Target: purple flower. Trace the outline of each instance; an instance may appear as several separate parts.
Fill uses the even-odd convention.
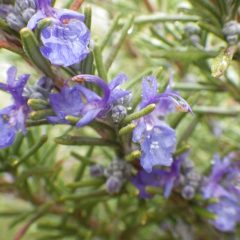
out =
[[[172,154],[175,150],[176,146],[176,137],[175,130],[168,126],[164,121],[160,119],[167,114],[174,111],[192,111],[186,101],[179,96],[179,95],[168,88],[164,93],[159,94],[158,91],[157,82],[156,77],[150,76],[143,79],[142,86],[142,100],[140,104],[140,110],[150,104],[156,104],[155,110],[146,116],[137,121],[137,125],[133,133],[133,142],[140,143],[142,154],[141,160],[141,164],[145,171],[150,172],[152,171],[153,166],[159,165],[166,166],[171,166],[173,161]]]
[[[147,186],[158,187],[162,187],[164,191],[163,194],[165,198],[169,197],[174,186],[178,184],[180,176],[180,171],[181,165],[183,162],[185,158],[185,154],[184,154],[177,158],[176,158],[171,166],[169,170],[156,169],[156,168],[151,171],[152,172],[147,172],[143,170],[140,170],[135,177],[132,178],[132,183],[138,188],[139,192],[139,196],[142,198],[149,198],[153,196],[145,190]]]
[[[142,154],[140,162],[141,162],[141,165],[145,171],[150,172],[152,171],[152,167],[156,165],[171,166],[173,161],[172,154],[175,150],[176,146],[176,137],[174,129],[173,129],[163,122],[159,120],[160,121],[149,130],[147,128],[147,124],[143,123],[146,127],[141,135],[142,140],[141,138],[140,142]],[[136,139],[136,135],[139,133],[136,131],[143,128],[137,124],[136,130],[134,132],[134,140]]]
[[[84,59],[88,55],[89,51],[88,46],[90,39],[90,33],[88,29],[84,23],[84,15],[70,10],[65,9],[59,10],[51,7],[51,1],[47,0],[36,0],[38,10],[34,16],[29,20],[28,24],[28,28],[35,29],[39,21],[45,18],[51,18],[52,23],[41,31],[40,37],[43,45],[40,49],[41,53],[53,64],[58,65],[69,66],[78,63]]]
[[[48,120],[52,123],[68,123],[68,121],[64,118],[68,115],[76,116],[76,117],[80,115],[83,107],[82,97],[81,99],[82,94],[81,90],[78,85],[74,85],[76,86],[70,87],[66,86],[62,88],[60,93],[56,93],[50,94],[49,98],[50,104],[56,114],[56,116],[52,116],[48,117]]]
[[[225,232],[230,232],[234,231],[237,223],[239,223],[240,219],[240,207],[238,203],[227,198],[222,198],[220,201],[214,204],[210,204],[208,207],[208,210],[216,215],[216,219],[209,222],[212,224],[220,231]]]
[[[126,76],[123,74],[119,74],[116,78],[115,77],[109,85],[105,81],[98,77],[93,75],[79,75],[74,77],[73,80],[77,82],[86,82],[94,84],[98,86],[103,92],[102,97],[93,91],[80,84],[77,84],[70,88],[66,86],[62,89],[60,93],[50,95],[50,103],[57,116],[58,117],[49,117],[49,121],[53,123],[66,122],[64,118],[68,115],[76,116],[81,118],[77,124],[78,128],[84,126],[88,124],[96,118],[103,118],[110,110],[115,102],[121,98],[128,95],[131,92],[119,89],[118,86],[126,80]]]
[[[157,79],[153,76],[148,76],[143,79],[142,86],[142,100],[140,104],[140,108],[143,108],[150,104],[154,103],[158,105],[157,106],[156,111],[159,116],[164,116],[169,113],[177,111],[186,112],[191,112],[191,109],[188,103],[177,93],[171,90],[170,85],[166,88],[165,92],[159,94],[158,91]]]
[[[212,197],[220,198],[218,197],[231,197],[231,194],[223,187],[221,183],[224,178],[225,175],[229,173],[229,168],[231,164],[231,160],[229,156],[226,157],[221,160],[219,155],[215,155],[214,158],[214,163],[211,174],[210,175],[207,179],[202,189],[203,196],[206,200]]]
[[[29,111],[25,98],[22,96],[24,87],[30,75],[21,75],[16,81],[16,73],[17,71],[15,67],[10,67],[7,73],[7,84],[0,83],[0,89],[7,92],[11,94],[13,99],[13,104],[1,110],[0,111],[0,129],[1,127],[0,136],[0,148],[4,148],[9,146],[13,144],[16,134],[19,131],[26,132],[25,124],[27,115]]]
[[[230,231],[234,231],[236,224],[240,222],[240,206],[239,202],[240,198],[240,161],[233,162],[234,154],[232,153],[225,157],[221,161],[220,156],[216,155],[212,171],[209,177],[205,179],[202,188],[203,197],[206,199],[213,198],[217,198],[217,203],[208,205],[208,210],[216,215],[216,220],[210,221],[218,230],[226,232]]]
[[[80,79],[86,82],[92,83],[98,86],[103,92],[103,96],[101,97],[94,92],[82,86],[80,86],[83,94],[86,100],[86,102],[82,110],[82,118],[77,124],[78,127],[82,127],[92,121],[96,118],[101,118],[105,116],[111,109],[116,101],[131,93],[117,87],[122,84],[127,78],[125,74],[118,74],[108,85],[105,81],[98,77],[93,75],[79,75],[73,78],[73,80]]]

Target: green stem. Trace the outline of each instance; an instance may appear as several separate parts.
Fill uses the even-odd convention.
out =
[[[97,45],[96,45],[93,50],[95,59],[96,66],[98,73],[99,76],[106,81],[107,81],[107,72],[103,63],[103,60],[101,50],[99,46]]]
[[[199,116],[195,116],[192,121],[187,127],[185,131],[183,131],[178,140],[177,147],[180,147],[182,143],[186,142],[189,137],[191,136],[199,122]]]
[[[18,156],[20,148],[22,144],[24,137],[21,133],[18,133],[15,141],[13,145],[11,151],[12,149],[12,153],[16,156]]]
[[[102,196],[106,196],[108,195],[106,191],[104,190],[97,190],[95,191],[83,194],[73,194],[62,196],[59,200],[59,202],[63,202],[69,200],[77,201],[86,200],[93,198],[96,198]]]
[[[148,69],[138,75],[130,81],[128,81],[124,84],[124,88],[126,89],[130,89],[136,85],[136,84],[141,82],[142,78],[151,74],[152,74],[153,70],[153,68],[149,68],[151,69]]]
[[[84,8],[84,13],[85,17],[84,21],[89,30],[91,30],[92,15],[92,10],[90,6],[89,5]]]
[[[110,28],[107,33],[103,39],[101,45],[100,43],[100,47],[101,51],[103,51],[105,47],[106,47],[109,42],[112,35],[116,29],[117,28],[120,17],[120,14],[118,14],[114,19],[112,24]]]
[[[44,204],[32,218],[20,229],[14,238],[14,240],[18,240],[22,239],[23,235],[24,236],[31,225],[45,214],[52,205],[53,204],[52,202],[50,203]]]
[[[70,153],[71,155],[72,156],[78,160],[84,163],[90,163],[94,164],[95,162],[90,159],[89,157],[83,156],[73,151]]]
[[[26,125],[28,126],[26,127],[33,127],[37,126],[51,124],[45,119],[41,119],[43,120],[31,121],[28,120]]]
[[[108,70],[111,66],[119,51],[124,42],[125,39],[131,26],[132,26],[134,20],[134,16],[132,14],[127,20],[120,33],[120,35],[116,42],[116,43],[113,47],[111,52],[106,61],[106,69]]]
[[[74,189],[84,187],[98,187],[102,185],[105,181],[104,179],[97,179],[91,178],[93,179],[89,179],[75,182],[71,183],[70,183],[66,186],[72,189]]]
[[[171,47],[174,47],[174,44],[168,40],[168,39],[164,37],[159,33],[155,27],[150,27],[150,30],[154,37],[155,37],[166,44]]]
[[[45,144],[48,138],[46,135],[42,135],[40,138],[39,142],[34,145],[28,152],[17,161],[13,163],[14,168],[15,167],[27,160]]]
[[[199,21],[199,17],[195,16],[187,16],[179,15],[173,16],[165,15],[161,13],[155,13],[155,14],[139,16],[135,19],[134,23],[138,25],[143,24],[153,23],[168,22],[174,22],[178,21],[183,22],[195,22]]]
[[[99,138],[84,137],[72,136],[67,135],[69,136],[64,136],[55,138],[55,142],[58,144],[67,145],[71,145],[86,146],[84,145],[93,146],[112,146],[117,147],[119,146],[118,142],[116,142],[112,140],[107,140]]]
[[[225,90],[218,87],[210,85],[193,84],[185,83],[175,83],[172,87],[173,90],[182,91],[214,91],[214,92],[219,91],[223,91]]]
[[[84,74],[93,74],[94,69],[93,64],[94,59],[93,54],[93,53],[91,50],[90,52],[86,58],[81,62],[81,72]]]
[[[209,115],[209,114],[222,116],[226,116],[226,117],[230,116],[234,117],[239,115],[240,113],[240,108],[222,108],[210,106],[197,106],[193,107],[193,112],[196,113],[201,114],[205,114]]]

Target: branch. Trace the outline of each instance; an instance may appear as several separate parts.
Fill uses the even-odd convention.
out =
[[[74,11],[78,11],[82,4],[83,4],[84,0],[77,0],[73,1],[73,2],[70,7],[70,9]]]

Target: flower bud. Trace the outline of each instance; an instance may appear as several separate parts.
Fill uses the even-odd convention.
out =
[[[27,9],[22,12],[23,21],[24,20],[26,22],[28,22],[30,18],[34,15],[35,11],[34,9],[30,8]]]
[[[194,165],[193,161],[187,159],[185,160],[184,161],[182,166],[184,170],[184,171],[188,171],[192,169],[193,167],[194,169]]]
[[[118,193],[120,192],[122,185],[122,180],[121,180],[118,178],[114,176],[112,176],[108,178],[106,184],[106,188],[107,192],[111,194]]]
[[[10,28],[14,29],[14,30],[18,31],[25,26],[25,24],[21,16],[19,15],[18,17],[17,13],[13,12],[11,12],[7,15],[6,20]]]
[[[237,43],[238,41],[238,35],[230,35],[226,37],[226,39],[229,44],[229,45],[233,45]]]
[[[44,100],[48,99],[50,92],[53,87],[53,83],[52,80],[46,77],[42,77],[34,86],[26,86],[24,89],[24,91],[23,96],[27,98],[40,99]]]
[[[34,0],[17,0],[15,1],[15,5],[12,10],[12,11],[9,12],[6,17],[6,20],[10,28],[15,29],[13,30],[20,31],[24,26],[25,28],[26,24],[29,20],[36,12],[36,5]]]
[[[93,177],[99,177],[103,176],[104,172],[104,167],[102,165],[98,164],[91,166],[90,169],[90,175]]]
[[[232,35],[236,35],[240,33],[240,26],[238,22],[234,21],[230,21],[226,23],[223,28],[222,31],[225,36]]]
[[[116,105],[122,105],[127,108],[128,108],[131,102],[132,96],[132,95],[130,92],[129,94],[117,100]]]
[[[113,160],[108,167],[104,171],[104,175],[107,177],[114,176],[121,177],[123,181],[130,177],[131,173],[131,165],[126,162],[122,160]]]
[[[190,181],[194,181],[199,182],[201,179],[201,177],[199,173],[194,170],[190,171],[186,174],[186,176],[187,180]]]
[[[200,43],[200,39],[199,35],[194,34],[190,36],[190,39],[193,45],[198,45]]]
[[[224,26],[222,30],[223,34],[224,35],[226,39],[229,44],[229,45],[233,45],[237,43],[238,42],[238,38],[240,33],[240,24],[238,22],[234,21],[230,21],[228,22],[227,22]]]
[[[124,106],[120,105],[117,105],[112,108],[112,112],[111,117],[114,123],[116,123],[116,124],[121,122],[126,116],[127,114],[127,110]]]
[[[185,31],[187,35],[191,36],[192,35],[198,35],[200,33],[200,29],[198,25],[191,23],[189,23],[184,26],[184,31]]]
[[[15,2],[15,6],[16,10],[20,10],[18,11],[20,12],[30,8],[31,9],[36,9],[36,5],[34,0],[16,0]]]
[[[186,186],[182,189],[181,194],[183,198],[188,200],[192,199],[195,195],[195,188],[192,186],[188,185]]]

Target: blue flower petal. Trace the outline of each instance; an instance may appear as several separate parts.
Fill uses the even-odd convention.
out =
[[[148,76],[144,78],[142,82],[142,100],[140,105],[141,107],[142,108],[151,103],[152,99],[153,101],[155,97],[156,97],[158,92],[157,79],[153,76]]]
[[[71,87],[72,88],[66,87],[62,88],[60,93],[58,93],[50,94],[49,98],[50,104],[52,107],[55,113],[56,113],[60,123],[66,122],[64,118],[68,115],[79,116],[81,113],[83,107],[83,103],[81,97],[81,91],[76,84],[75,86]],[[52,118],[48,117],[49,121],[53,123],[56,123],[56,118]]]
[[[89,54],[89,50],[87,46],[89,42],[90,38],[90,34],[88,30],[83,22],[74,20],[69,22],[68,24],[57,23],[53,23],[49,26],[44,29],[41,34],[41,38],[43,45],[40,49],[43,56],[47,58],[53,64],[58,65],[69,66],[79,62],[85,58]]]
[[[14,140],[15,140],[16,132],[16,128],[10,124],[9,123],[9,115],[12,110],[12,107],[8,107],[6,108],[1,110],[0,113],[0,130],[1,128],[0,135],[0,149],[7,147],[13,144]]]
[[[88,124],[95,119],[98,115],[100,113],[101,109],[94,109],[90,110],[87,112],[86,113],[76,125],[78,127],[82,127]]]
[[[86,17],[82,14],[78,13],[78,12],[67,9],[62,9],[60,10],[56,10],[57,18],[61,21],[65,20],[76,19],[83,22],[85,18]]]
[[[144,132],[144,140],[141,144],[142,156],[141,160],[141,164],[145,171],[150,172],[152,171],[152,167],[156,165],[165,166],[169,166],[172,164],[173,158],[172,160],[172,155],[175,150],[176,146],[176,135],[174,130],[168,126],[166,125],[160,124],[162,125],[154,126],[154,128],[150,131],[148,131]]]
[[[210,222],[219,230],[223,232],[233,232],[235,229],[236,225],[239,221],[240,207],[238,203],[230,200],[226,198],[227,199],[220,199],[220,201],[219,202],[215,204],[211,204],[208,208],[209,211],[214,213],[215,215],[216,213],[216,219],[213,221]]]

